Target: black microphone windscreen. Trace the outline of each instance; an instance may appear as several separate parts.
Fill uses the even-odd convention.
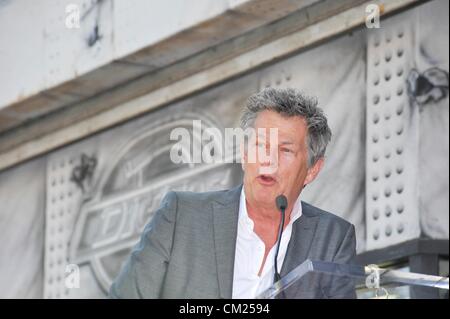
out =
[[[276,205],[279,210],[284,210],[286,209],[288,205],[287,198],[283,195],[278,195],[276,199]]]

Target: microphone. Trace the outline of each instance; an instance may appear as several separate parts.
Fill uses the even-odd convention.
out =
[[[287,207],[288,203],[287,202],[287,198],[283,195],[278,195],[276,199],[276,204],[277,208],[281,211],[284,211]]]
[[[276,199],[276,205],[278,209],[281,213],[281,221],[279,226],[277,242],[277,246],[274,259],[274,269],[275,267],[274,282],[278,282],[281,278],[280,274],[278,270],[278,266],[277,259],[281,241],[282,234],[284,226],[285,218],[285,211],[288,205],[287,200],[287,198],[283,195],[279,195]]]

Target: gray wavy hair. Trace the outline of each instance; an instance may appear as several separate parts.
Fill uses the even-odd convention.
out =
[[[327,119],[322,109],[317,106],[318,103],[317,98],[306,95],[302,92],[292,88],[283,89],[275,88],[267,88],[259,92],[250,96],[241,116],[240,123],[242,129],[246,129],[254,126],[257,115],[264,110],[271,110],[288,117],[297,116],[301,116],[306,120],[308,132],[307,136],[308,164],[309,167],[313,166],[319,159],[324,157],[327,145],[331,139],[332,134],[327,122]]]

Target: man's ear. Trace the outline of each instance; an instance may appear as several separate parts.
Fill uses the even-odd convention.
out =
[[[314,180],[321,170],[324,164],[324,159],[323,157],[316,161],[316,162],[313,166],[308,169],[307,175],[305,179],[304,184],[306,185],[310,183]]]

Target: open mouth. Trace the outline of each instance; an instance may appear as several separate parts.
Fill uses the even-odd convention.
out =
[[[259,180],[259,182],[265,185],[270,185],[275,183],[276,181],[276,180],[273,176],[267,175],[259,175],[257,179]]]

